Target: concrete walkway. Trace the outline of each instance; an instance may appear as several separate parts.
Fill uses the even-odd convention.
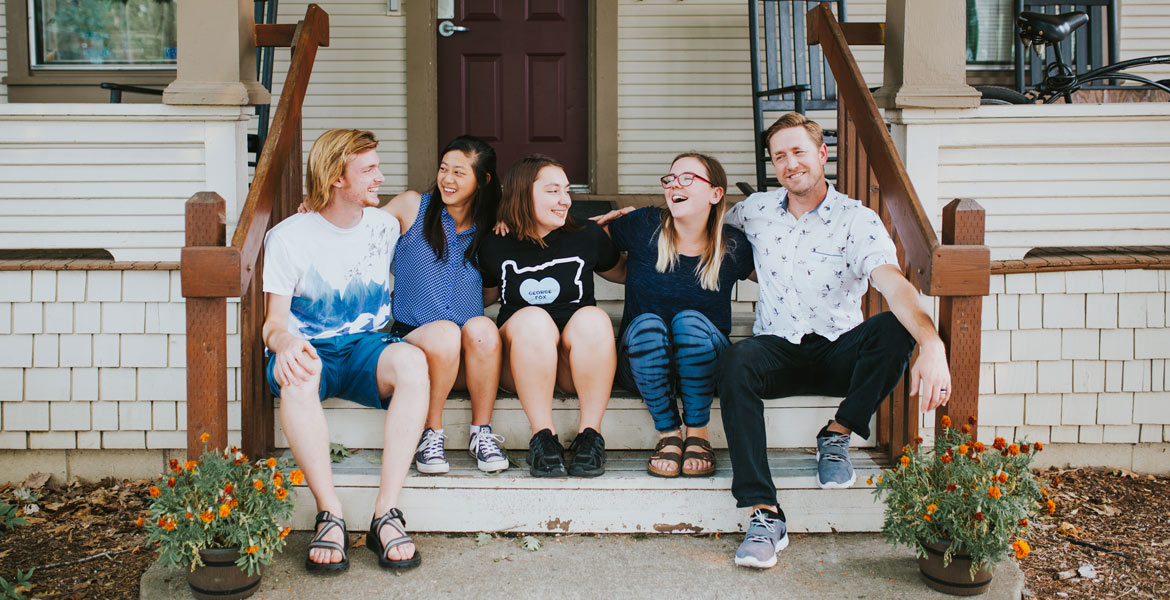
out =
[[[386,572],[377,567],[376,556],[364,547],[351,549],[349,573],[332,576],[310,576],[303,568],[309,533],[293,533],[284,553],[266,570],[257,599],[444,598],[684,598],[855,599],[954,598],[928,589],[921,581],[913,554],[903,549],[895,551],[877,534],[794,534],[775,568],[763,571],[735,567],[731,558],[742,534],[715,536],[663,535],[536,535],[542,548],[534,553],[520,548],[521,537],[497,537],[478,547],[475,534],[415,534],[424,561],[419,568],[401,573]],[[189,599],[184,572],[170,571],[156,563],[142,576],[141,599]],[[999,564],[991,590],[980,598],[1020,600],[1024,576],[1013,561]]]

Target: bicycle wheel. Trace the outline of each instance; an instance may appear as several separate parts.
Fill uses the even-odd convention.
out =
[[[981,92],[981,104],[986,105],[1027,104],[1032,104],[1033,102],[1030,98],[1014,90],[997,86],[974,86]]]

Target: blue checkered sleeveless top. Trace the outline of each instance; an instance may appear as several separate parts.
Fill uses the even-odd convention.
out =
[[[394,276],[394,291],[392,301],[392,315],[395,321],[412,326],[419,326],[438,320],[450,320],[461,326],[469,319],[483,314],[482,280],[479,271],[465,259],[464,254],[472,241],[476,230],[475,225],[461,233],[457,233],[455,219],[444,209],[439,214],[446,241],[447,261],[441,262],[423,236],[424,216],[432,196],[428,193],[422,195],[418,212],[410,229],[402,234],[397,244],[392,264]]]

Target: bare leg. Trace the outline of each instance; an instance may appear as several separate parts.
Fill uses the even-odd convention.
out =
[[[411,462],[427,413],[430,388],[427,372],[427,356],[418,348],[402,342],[385,348],[379,358],[377,376],[380,395],[384,398],[392,395],[384,423],[384,448],[379,489],[374,508],[374,516],[380,516],[398,504],[399,496]],[[405,544],[390,549],[386,555],[393,560],[404,560],[414,555],[414,544]],[[395,533],[391,527],[383,527],[381,534],[383,544],[394,539]]]
[[[319,394],[319,388],[321,367],[320,361],[316,361],[315,373],[309,381],[282,386],[279,413],[280,422],[297,464],[304,473],[308,486],[316,501],[318,511],[328,511],[339,518],[343,518],[342,505],[334,488],[329,451],[329,433]],[[336,563],[343,559],[340,551],[316,548],[309,551],[310,560],[319,563]],[[324,536],[325,540],[344,545],[340,529],[334,528]]]
[[[472,424],[481,426],[490,424],[499,383],[502,357],[502,344],[499,331],[494,323],[488,317],[478,316],[467,321],[462,328],[462,362],[454,388],[467,390],[470,396],[472,409]]]
[[[552,398],[557,377],[557,348],[560,336],[555,323],[545,310],[537,307],[527,307],[518,311],[505,322],[500,331],[504,346],[503,365],[500,376],[501,383],[506,387],[515,391],[529,420],[533,435],[546,428],[556,433],[552,418]],[[520,368],[513,369],[514,364]]]
[[[579,432],[591,427],[600,434],[602,420],[609,401],[616,367],[616,350],[612,322],[605,311],[595,306],[587,306],[576,311],[566,326],[559,345],[560,363],[557,370],[557,380],[562,390],[577,393],[580,403]]]
[[[406,341],[422,350],[426,354],[427,368],[430,380],[430,391],[429,408],[426,420],[426,426],[436,430],[443,428],[442,419],[443,406],[458,374],[460,346],[460,329],[454,322],[443,320],[422,325],[405,336]]]

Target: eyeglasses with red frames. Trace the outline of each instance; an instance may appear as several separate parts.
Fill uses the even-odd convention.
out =
[[[697,174],[690,172],[684,172],[676,175],[672,173],[659,178],[663,188],[669,188],[677,182],[679,185],[684,187],[690,185],[696,178],[714,187],[713,183],[709,180]]]

